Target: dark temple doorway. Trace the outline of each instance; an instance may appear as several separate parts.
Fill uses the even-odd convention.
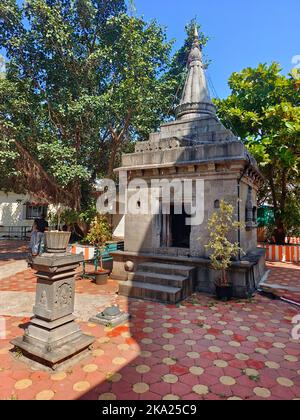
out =
[[[190,248],[190,244],[191,226],[186,225],[186,220],[188,217],[183,204],[182,209],[182,214],[175,214],[174,206],[171,206],[170,219],[171,236],[172,240],[171,247],[182,248]]]
[[[190,249],[190,244],[191,226],[186,225],[186,219],[189,217],[185,210],[184,205],[182,207],[182,214],[175,214],[175,208],[178,209],[178,206],[175,207],[174,204],[170,206],[170,214],[166,214],[162,215],[161,238],[161,243],[163,247],[179,248],[183,248]]]

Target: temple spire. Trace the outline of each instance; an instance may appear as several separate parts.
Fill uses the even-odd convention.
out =
[[[180,104],[176,110],[176,119],[187,119],[196,118],[201,116],[214,115],[216,114],[216,110],[211,100],[208,89],[204,69],[197,26],[195,24],[194,36],[194,40],[188,60],[188,73]]]
[[[199,40],[199,37],[197,25],[195,23],[194,32],[194,38],[197,40]]]

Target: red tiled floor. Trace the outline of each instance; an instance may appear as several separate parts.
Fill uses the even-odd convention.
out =
[[[0,242],[0,267],[6,264],[14,262],[21,259],[26,259],[28,251],[28,242],[24,241],[16,240],[5,240],[1,239]]]
[[[9,353],[9,340],[23,331],[14,325],[24,320],[6,316],[7,328],[10,332],[8,337],[0,342],[0,398],[33,399],[37,398],[66,399],[128,398],[135,399],[161,399],[172,395],[184,399],[192,394],[195,399],[224,399],[235,397],[246,399],[289,399],[300,398],[300,356],[298,348],[300,343],[292,341],[290,336],[291,324],[285,321],[297,314],[297,310],[284,302],[272,301],[258,295],[252,301],[223,303],[215,301],[215,305],[208,307],[207,303],[213,299],[199,295],[192,298],[198,302],[191,305],[187,302],[180,308],[149,302],[129,300],[128,306],[137,310],[132,312],[131,324],[113,330],[86,323],[81,323],[82,330],[95,335],[96,339],[107,338],[95,342],[94,350],[103,350],[91,354],[89,358],[63,372],[53,373],[32,370]],[[182,341],[179,347],[172,344],[178,340],[176,335],[167,340],[168,344],[148,344],[150,339],[155,341],[155,330],[168,332],[164,315],[178,318],[178,327],[182,319],[204,316],[211,327],[207,330],[193,323],[189,324],[193,334],[182,334]],[[135,330],[138,336],[149,324],[145,320],[152,319],[151,327],[153,331],[146,334],[148,340],[144,343],[131,331],[131,326],[140,325]],[[245,314],[258,315],[259,322],[265,325],[257,334],[258,341],[251,342],[257,318],[248,318]],[[227,326],[221,326],[215,314],[227,313]],[[133,349],[126,344],[128,331],[132,335],[131,339],[137,342]],[[272,347],[264,346],[270,338],[264,334],[273,330]],[[219,329],[218,339],[210,336],[211,328]],[[234,343],[235,333],[242,338],[239,348]],[[227,343],[228,331],[233,331],[232,342]],[[260,354],[257,349],[270,348],[265,355]],[[276,320],[280,323],[272,327],[272,321]],[[239,328],[249,327],[250,331],[244,331]],[[242,319],[240,323],[235,322],[237,318]]]
[[[267,262],[267,267],[272,270],[272,276],[269,278],[268,283],[272,282],[273,283],[280,284],[285,286],[296,287],[300,287],[300,264],[292,263],[271,262]]]
[[[95,336],[97,340],[89,357],[63,372],[53,373],[33,369],[11,354],[9,340],[24,333],[19,325],[26,323],[29,319],[10,317],[5,317],[8,333],[6,339],[0,341],[0,399],[129,399],[133,400],[170,398],[189,399],[289,399],[300,398],[300,341],[291,340],[292,318],[300,312],[297,308],[286,303],[258,296],[248,301],[219,302],[210,297],[196,295],[179,306],[165,305],[116,297],[117,282],[110,280],[106,286],[99,287],[86,279],[76,281],[76,292],[93,295],[105,293],[129,311],[132,316],[131,323],[112,329],[88,323],[80,323],[82,330]],[[36,281],[32,269],[0,281],[0,290],[35,291]],[[277,282],[286,276],[295,283],[300,279],[300,268],[271,263],[270,281]]]
[[[28,244],[28,241],[14,240],[0,240],[0,254],[15,253],[21,253],[26,252]]]
[[[282,287],[272,291],[274,294],[280,297],[294,301],[300,304],[300,264],[292,263],[268,262],[267,266],[271,271],[271,275],[268,279],[266,283],[268,285],[277,285]],[[286,288],[288,288],[299,289],[291,291]]]
[[[0,291],[14,291],[35,292],[36,288],[36,277],[33,270],[29,269],[25,271],[8,278],[0,280]],[[96,295],[100,293],[103,294],[112,294],[116,293],[117,289],[117,283],[113,281],[109,280],[107,285],[99,286],[94,283],[92,279],[81,279],[79,278],[76,282],[76,293],[83,294],[87,294]]]

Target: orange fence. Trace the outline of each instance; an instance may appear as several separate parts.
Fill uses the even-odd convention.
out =
[[[300,246],[290,245],[280,246],[282,245],[266,245],[266,260],[268,261],[283,262],[294,262],[299,263],[300,261]]]
[[[93,247],[83,246],[73,245],[71,248],[71,253],[74,254],[83,254],[85,262],[93,259],[95,254],[95,248]]]

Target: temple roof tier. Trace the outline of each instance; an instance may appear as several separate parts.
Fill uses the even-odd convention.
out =
[[[188,60],[188,72],[181,100],[179,105],[176,109],[176,116],[177,120],[196,118],[202,115],[216,115],[216,109],[210,97],[206,79],[201,49],[200,49],[198,32],[195,27],[195,37]]]

